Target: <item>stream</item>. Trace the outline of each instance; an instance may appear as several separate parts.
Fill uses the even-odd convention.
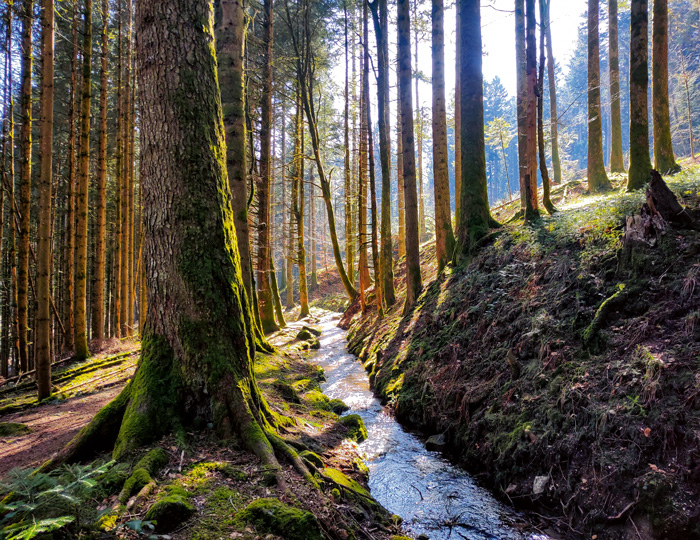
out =
[[[404,529],[415,536],[425,534],[432,540],[458,539],[483,540],[493,539],[534,540],[547,540],[548,536],[528,530],[522,517],[496,500],[489,491],[479,486],[466,471],[452,464],[438,452],[428,451],[420,437],[405,430],[372,393],[367,375],[362,365],[346,348],[346,332],[337,327],[339,314],[323,316],[319,323],[322,333],[320,350],[312,360],[324,369],[327,378],[321,389],[327,396],[343,400],[350,408],[347,414],[357,413],[362,417],[368,431],[368,439],[358,446],[370,471],[369,486],[373,497],[389,511],[402,517]]]

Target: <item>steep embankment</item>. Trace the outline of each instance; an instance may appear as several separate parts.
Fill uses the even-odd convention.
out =
[[[638,214],[645,195],[616,193],[577,199],[555,215],[528,226],[511,224],[494,233],[467,267],[450,268],[427,285],[414,311],[404,318],[398,305],[382,319],[371,313],[360,315],[354,305],[346,315],[352,351],[363,361],[378,394],[393,406],[399,418],[431,434],[444,433],[449,451],[504,498],[521,507],[535,509],[567,536],[596,538],[648,537],[700,538],[700,233],[691,229],[671,228],[652,246],[624,246],[624,216]],[[700,169],[694,167],[667,182],[695,217],[700,205]],[[434,272],[433,248],[427,244],[422,255],[429,274]]]

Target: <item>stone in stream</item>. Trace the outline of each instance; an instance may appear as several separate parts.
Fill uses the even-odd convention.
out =
[[[433,436],[429,437],[425,444],[426,450],[439,451],[444,450],[446,444],[446,440],[444,434],[433,435]]]
[[[543,493],[549,481],[549,476],[536,476],[533,483],[533,494],[536,495]]]

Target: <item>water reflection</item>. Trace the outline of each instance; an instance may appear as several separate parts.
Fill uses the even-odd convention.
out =
[[[324,392],[331,398],[341,399],[351,408],[349,412],[361,415],[368,430],[368,439],[360,446],[370,473],[369,486],[373,495],[385,508],[403,518],[405,528],[414,535],[425,534],[432,540],[455,539],[486,540],[490,539],[545,540],[548,536],[519,531],[522,519],[497,501],[487,490],[478,486],[465,471],[453,465],[438,453],[427,451],[419,438],[403,429],[372,394],[366,374],[361,364],[346,349],[345,332],[337,327],[337,316],[328,316],[319,321],[323,331],[319,353],[314,359],[326,372],[327,380],[322,386]]]

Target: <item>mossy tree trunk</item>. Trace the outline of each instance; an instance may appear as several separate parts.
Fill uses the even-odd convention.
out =
[[[372,11],[373,21],[377,43],[378,72],[377,81],[380,148],[380,157],[382,177],[381,226],[380,267],[379,271],[383,294],[384,305],[388,308],[396,302],[393,269],[393,249],[391,231],[391,149],[390,126],[389,87],[388,9],[387,0],[376,0],[369,4]]]
[[[406,237],[405,233],[406,229],[405,214],[404,177],[403,152],[401,115],[401,104],[397,100],[397,193],[398,219],[398,259],[406,256]]]
[[[296,115],[295,147],[299,150],[295,153],[295,179],[294,198],[292,202],[297,234],[296,238],[297,244],[296,255],[299,272],[300,319],[307,317],[310,313],[309,309],[308,288],[306,266],[306,258],[304,222],[305,206],[304,168],[305,162],[305,142],[303,116],[301,97],[298,92],[297,96]]]
[[[609,33],[608,31],[609,57],[610,102],[611,120],[611,150],[610,167],[611,173],[624,173],[622,140],[620,79],[619,64],[618,0],[609,0],[608,7]]]
[[[51,465],[86,455],[92,446],[114,441],[115,459],[163,435],[210,422],[221,437],[238,433],[245,445],[260,458],[265,466],[280,471],[272,445],[292,458],[296,455],[274,432],[275,418],[258,390],[253,371],[254,340],[250,309],[244,291],[226,165],[226,144],[216,69],[212,4],[205,0],[175,0],[168,2],[137,2],[138,78],[141,102],[142,180],[144,198],[145,252],[148,287],[148,309],[139,367],[130,384],[76,438]],[[294,464],[308,476],[306,468],[293,458]]]
[[[419,241],[419,221],[416,182],[416,174],[413,114],[413,104],[411,88],[412,69],[411,64],[411,29],[409,0],[398,0],[398,43],[397,47],[398,61],[399,99],[401,114],[401,131],[403,158],[403,175],[405,210],[406,274],[407,290],[404,308],[404,313],[408,313],[415,303],[422,290],[422,280],[420,264]]]
[[[460,0],[461,24],[460,34],[461,40],[461,63],[459,75],[461,80],[461,92],[460,97],[462,114],[461,129],[462,184],[460,221],[457,228],[458,237],[455,255],[457,259],[474,251],[477,241],[488,233],[491,217],[488,203],[484,131],[481,19],[479,0]]]
[[[606,172],[604,162],[600,91],[599,39],[599,0],[588,0],[588,34],[588,80],[588,151],[587,170],[589,191],[593,192],[610,189],[611,185]]]
[[[42,0],[41,33],[41,86],[40,109],[40,174],[38,186],[39,196],[39,211],[37,257],[37,300],[36,333],[37,376],[38,396],[40,400],[49,396],[51,392],[51,333],[50,323],[51,267],[52,258],[51,239],[52,173],[52,167],[54,87],[54,0]]]
[[[450,204],[450,196],[448,160],[445,88],[444,35],[444,0],[433,0],[432,5],[432,100],[433,164],[434,180],[436,253],[438,264],[438,272],[442,271],[453,255],[455,244],[455,239],[452,227]]]
[[[648,182],[651,169],[651,161],[649,151],[648,96],[648,7],[647,0],[631,0],[631,28],[630,61],[630,162],[628,177],[627,190],[631,191],[643,188]]]
[[[525,116],[526,150],[525,154],[526,162],[525,181],[526,193],[525,220],[536,219],[539,215],[539,209],[537,183],[537,50],[536,27],[535,0],[526,0],[525,5],[526,31],[526,112]]]
[[[556,211],[550,197],[550,179],[546,161],[544,133],[544,79],[546,55],[545,49],[546,27],[546,22],[543,22],[540,26],[540,55],[538,81],[537,107],[538,109],[537,130],[538,152],[540,171],[542,179],[543,189],[542,204],[550,215]],[[540,20],[545,21],[548,19],[547,12],[548,8],[545,4],[545,0],[539,0]]]
[[[29,248],[29,236],[31,203],[32,153],[32,67],[33,51],[32,36],[33,14],[33,0],[23,0],[22,5],[22,36],[21,85],[19,109],[20,121],[19,144],[19,174],[20,178],[19,201],[19,211],[20,215],[19,226],[17,288],[18,308],[17,313],[19,333],[18,338],[19,345],[20,365],[29,367],[28,324]]]
[[[551,0],[540,0],[544,3],[545,13],[543,23],[545,28],[547,57],[547,66],[550,102],[550,129],[552,152],[551,156],[553,169],[554,183],[559,185],[562,181],[561,162],[559,152],[558,119],[555,69],[551,31],[551,23],[550,10]]]
[[[668,42],[668,0],[653,0],[652,51],[652,103],[655,169],[662,174],[674,173],[680,171],[680,167],[675,159],[672,142],[669,105]]]
[[[357,180],[358,184],[357,198],[357,239],[358,253],[359,295],[362,312],[366,311],[366,295],[369,288],[369,274],[367,250],[368,237],[367,232],[367,153],[368,149],[367,140],[368,130],[366,109],[368,105],[364,82],[365,74],[363,67],[361,74],[360,97],[360,132],[358,160],[359,164]],[[365,39],[364,35],[360,35],[361,42]],[[365,65],[361,61],[361,66]]]

